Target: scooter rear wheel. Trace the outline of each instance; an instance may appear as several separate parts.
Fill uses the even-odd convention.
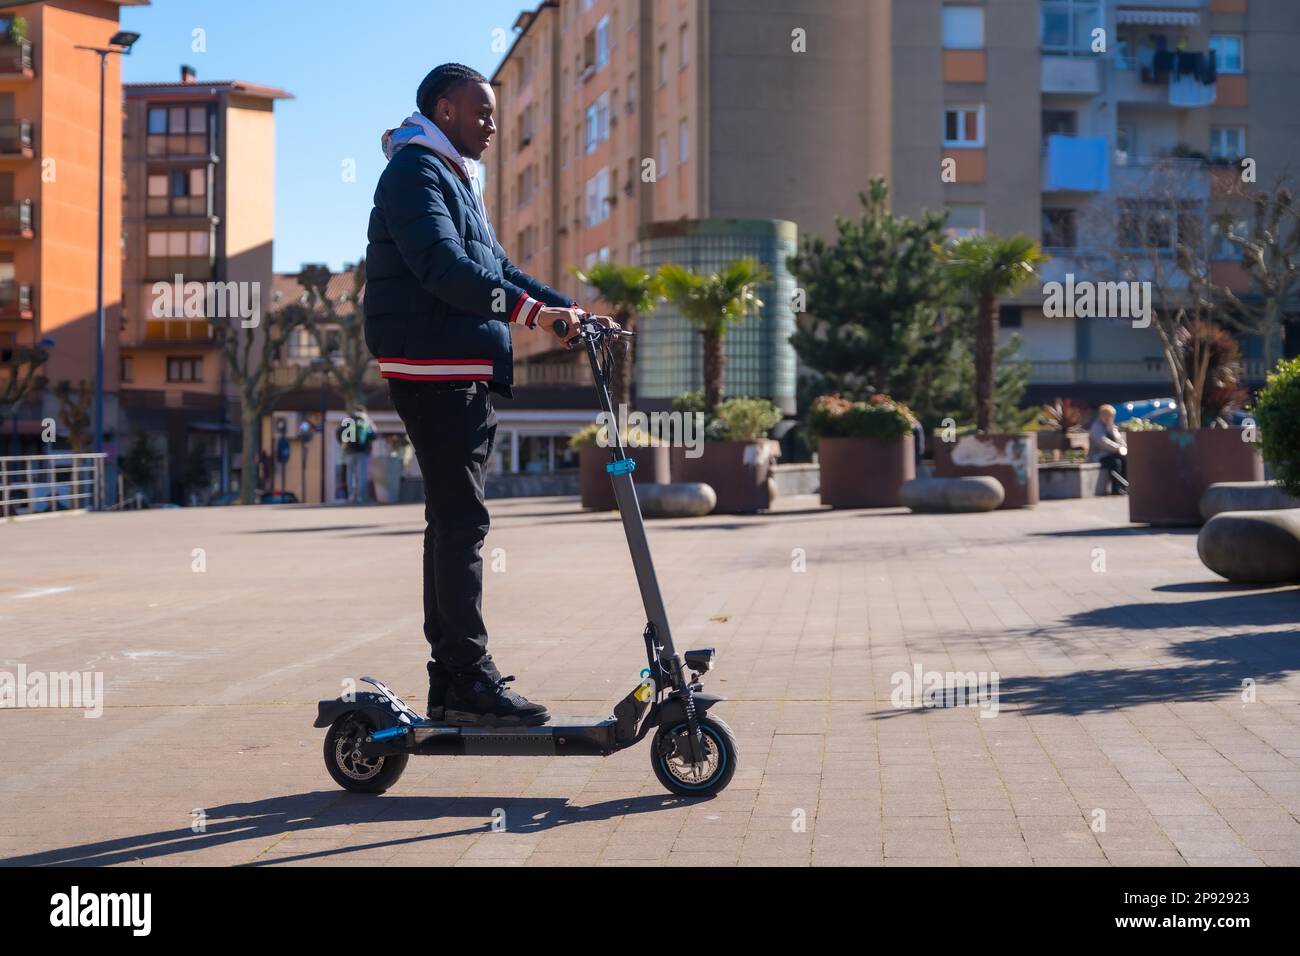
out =
[[[332,725],[324,741],[324,757],[327,769],[334,781],[351,792],[371,794],[382,793],[396,783],[408,763],[409,755],[401,754],[367,758],[360,751],[359,746],[366,736],[375,729],[361,713],[353,711],[340,716]]]
[[[737,744],[734,734],[728,725],[719,718],[706,715],[699,720],[705,751],[705,761],[699,764],[691,764],[689,756],[686,723],[681,723],[672,727],[660,726],[652,742],[651,762],[656,775],[662,784],[672,793],[692,797],[709,797],[721,792],[731,781],[737,767]]]

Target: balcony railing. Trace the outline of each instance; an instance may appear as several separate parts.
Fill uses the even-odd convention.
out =
[[[32,319],[32,288],[30,284],[6,281],[0,283],[0,318],[13,319]]]
[[[562,385],[587,386],[592,384],[591,371],[589,365],[575,362],[551,363],[532,363],[520,362],[514,366],[514,384],[518,386],[547,386]]]
[[[26,238],[32,236],[33,222],[33,205],[31,200],[21,200],[5,203],[0,203],[0,236]]]
[[[0,76],[31,76],[34,71],[32,52],[32,44],[25,40],[20,42],[0,41]]]
[[[27,120],[0,120],[0,156],[32,156],[34,143],[31,122]]]

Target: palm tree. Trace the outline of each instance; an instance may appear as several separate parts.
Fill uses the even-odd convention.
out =
[[[660,291],[657,277],[637,267],[598,260],[587,271],[573,270],[579,281],[593,288],[611,310],[614,318],[625,330],[634,331],[637,315],[645,315],[653,311]],[[623,404],[630,408],[635,366],[634,339],[626,337],[623,361],[615,364],[611,386],[611,396],[616,409]]]
[[[974,355],[975,365],[975,401],[976,425],[979,432],[989,432],[992,426],[996,339],[998,330],[998,298],[1015,293],[1036,276],[1040,266],[1048,260],[1034,240],[1021,233],[1007,238],[981,235],[966,237],[955,242],[950,249],[949,260],[953,268],[953,277],[959,288],[968,290],[976,302],[977,314]]]
[[[763,303],[756,294],[756,287],[769,280],[769,273],[752,256],[731,261],[721,271],[705,275],[693,272],[675,264],[661,266],[658,273],[663,298],[670,302],[700,333],[703,340],[703,367],[705,412],[711,416],[722,398],[725,357],[724,341],[728,326],[758,315]]]

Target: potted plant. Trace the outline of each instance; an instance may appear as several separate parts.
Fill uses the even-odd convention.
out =
[[[1260,433],[1263,456],[1272,468],[1279,487],[1289,495],[1300,498],[1300,358],[1279,362],[1276,370],[1268,375],[1265,387],[1261,390],[1254,411]]]
[[[1037,445],[1040,455],[1044,452],[1052,453],[1050,458],[1054,460],[1073,450],[1088,451],[1089,437],[1084,425],[1089,419],[1089,410],[1087,406],[1067,398],[1058,398],[1051,403],[1043,405],[1039,413],[1038,424]]]
[[[579,459],[579,489],[582,508],[595,510],[612,510],[618,507],[612,484],[606,468],[611,459],[608,427],[602,423],[594,423],[573,434],[569,441],[569,449],[577,451]],[[670,473],[669,448],[638,429],[630,428],[620,434],[626,456],[637,464],[632,476],[634,483],[668,483]]]
[[[814,399],[808,415],[807,425],[818,454],[820,470],[820,494],[822,503],[835,508],[893,507],[900,505],[899,491],[903,483],[915,477],[915,418],[907,407],[885,395],[875,395],[866,401],[852,402],[834,393]]]
[[[729,326],[759,315],[764,303],[756,294],[757,287],[770,280],[768,272],[753,258],[736,259],[718,272],[703,275],[674,264],[662,265],[656,275],[661,296],[675,307],[687,321],[700,332],[703,348],[704,413],[712,415],[722,399],[725,358],[725,337]]]
[[[958,434],[954,440],[934,443],[935,475],[940,477],[991,476],[1002,482],[1005,493],[1002,509],[1037,505],[1039,498],[1037,468],[1038,461],[1036,433],[1023,431],[1023,418],[1016,430],[1009,430],[997,400],[1000,351],[996,344],[999,321],[998,299],[1015,293],[1037,276],[1039,267],[1047,261],[1036,242],[1026,236],[1019,234],[1005,238],[989,235],[970,236],[954,242],[948,254],[954,283],[970,292],[975,308],[973,361],[975,430]]]
[[[781,411],[769,400],[756,398],[734,398],[719,403],[712,418],[707,416],[701,455],[692,458],[685,447],[673,447],[671,454],[671,472],[674,481],[706,483],[713,488],[718,499],[713,513],[752,513],[770,506],[775,496],[775,483],[771,478],[771,467],[780,455],[779,443],[767,437],[767,432],[781,420]],[[704,412],[705,398],[698,393],[689,393],[674,401],[673,410],[689,414]]]
[[[1247,394],[1240,385],[1241,363],[1238,346],[1232,334],[1208,321],[1194,319],[1173,332],[1187,381],[1180,407],[1180,429],[1136,430],[1128,436],[1127,474],[1131,522],[1161,525],[1195,525],[1203,522],[1199,503],[1208,486],[1217,482],[1263,481],[1263,462],[1245,429],[1225,426],[1229,412],[1245,402]]]

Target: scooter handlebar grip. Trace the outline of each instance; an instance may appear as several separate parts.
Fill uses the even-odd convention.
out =
[[[567,320],[561,319],[557,319],[553,326],[553,330],[557,336],[563,339],[567,337],[568,333],[568,324]]]

